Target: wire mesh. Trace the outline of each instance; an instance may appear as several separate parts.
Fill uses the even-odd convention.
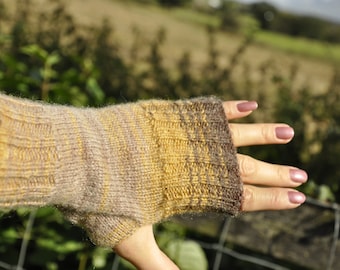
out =
[[[285,266],[274,263],[271,261],[251,255],[239,252],[225,246],[227,236],[230,232],[231,218],[225,218],[220,234],[215,243],[209,243],[196,240],[204,250],[215,251],[215,256],[213,262],[209,269],[216,270],[222,269],[222,258],[225,256],[234,258],[234,259],[246,262],[269,269],[280,270],[285,270],[290,269]],[[331,244],[327,262],[326,270],[335,270],[334,265],[336,258],[337,246],[339,237],[340,221],[340,205],[335,203],[331,204],[321,202],[311,198],[307,198],[306,204],[312,205],[325,210],[330,210],[334,212],[334,225]],[[21,247],[18,254],[18,260],[16,265],[12,265],[4,261],[0,260],[0,269],[11,270],[25,270],[24,266],[28,248],[31,233],[34,223],[36,211],[32,211],[29,216],[25,231],[23,239],[22,237]],[[118,270],[120,267],[121,261],[119,256],[115,256],[112,262],[111,270]]]

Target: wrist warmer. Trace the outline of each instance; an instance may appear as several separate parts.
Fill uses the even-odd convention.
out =
[[[115,246],[118,242],[132,234],[140,226],[157,223],[174,215],[191,212],[220,212],[235,215],[241,210],[242,190],[235,150],[221,100],[214,98],[202,98],[180,101],[168,101],[154,100],[113,106],[97,109],[85,109],[46,104],[0,95],[0,208],[12,209],[21,206],[35,206],[54,205],[60,208],[68,218],[86,229],[94,242],[102,246]]]

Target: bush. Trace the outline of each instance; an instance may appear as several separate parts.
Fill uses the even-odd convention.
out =
[[[224,1],[222,5],[218,9],[218,14],[220,21],[220,29],[225,31],[232,32],[238,32],[240,29],[241,24],[240,21],[240,5],[234,1]]]
[[[269,59],[258,67],[259,81],[254,80],[250,75],[253,71],[248,63],[241,59],[252,40],[252,36],[245,38],[229,59],[229,65],[223,67],[219,64],[220,54],[216,48],[215,29],[208,28],[208,41],[207,62],[199,68],[192,66],[190,52],[184,52],[175,69],[169,69],[164,65],[162,47],[166,39],[166,29],[159,29],[151,43],[141,42],[141,32],[136,26],[132,33],[134,41],[130,49],[130,57],[123,56],[111,26],[105,20],[100,27],[82,27],[76,23],[60,1],[50,0],[52,9],[42,12],[31,10],[29,1],[18,2],[16,11],[12,14],[6,12],[5,2],[0,2],[0,88],[10,94],[53,102],[71,104],[77,106],[100,106],[110,103],[130,101],[148,98],[164,98],[168,99],[183,98],[201,95],[217,95],[224,99],[255,99],[265,107],[248,119],[258,122],[268,121],[287,122],[296,128],[296,139],[286,146],[243,148],[243,152],[271,162],[292,164],[308,170],[312,182],[304,187],[309,195],[327,200],[335,199],[340,202],[339,170],[337,162],[340,158],[340,72],[334,68],[334,77],[329,86],[322,94],[315,95],[312,87],[308,85],[298,88],[293,86],[299,70],[298,65],[292,66],[290,76],[284,75],[275,60]],[[58,212],[49,208],[39,210],[36,218],[38,225],[34,227],[33,236],[27,256],[27,269],[67,269],[71,268],[86,269],[89,264],[97,269],[110,269],[109,260],[113,260],[113,254],[109,251],[94,247],[88,242],[82,241],[85,236],[82,231],[65,223]],[[14,265],[26,224],[27,211],[21,210],[2,215],[0,222],[0,255]],[[164,249],[171,251],[178,246],[188,246],[183,240],[184,233],[175,232],[177,242],[168,245],[164,240]],[[325,197],[321,192],[326,185],[332,191]],[[160,239],[168,238],[161,234]],[[236,77],[236,69],[240,70]]]

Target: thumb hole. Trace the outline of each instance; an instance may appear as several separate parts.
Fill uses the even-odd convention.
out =
[[[107,215],[90,213],[78,211],[73,209],[67,208],[57,207],[69,221],[83,228],[87,233],[92,242],[97,245],[103,247],[114,248],[118,243],[132,235],[140,225],[135,221],[129,218]]]
[[[113,248],[116,253],[133,264],[140,270],[161,270],[165,269],[170,270],[176,270],[180,269],[159,249],[154,237],[152,225],[141,226],[135,221],[130,218],[105,215],[98,215],[91,213],[85,213],[70,209],[59,208],[67,219],[83,228],[87,233],[93,243],[100,246]]]

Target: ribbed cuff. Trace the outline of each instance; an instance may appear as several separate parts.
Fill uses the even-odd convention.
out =
[[[154,140],[157,144],[159,157],[163,173],[161,184],[164,195],[163,213],[165,217],[180,213],[209,211],[227,213],[235,216],[241,209],[242,197],[242,186],[236,154],[226,116],[221,101],[216,98],[200,98],[184,101],[170,102],[158,101],[142,104],[151,120]]]

